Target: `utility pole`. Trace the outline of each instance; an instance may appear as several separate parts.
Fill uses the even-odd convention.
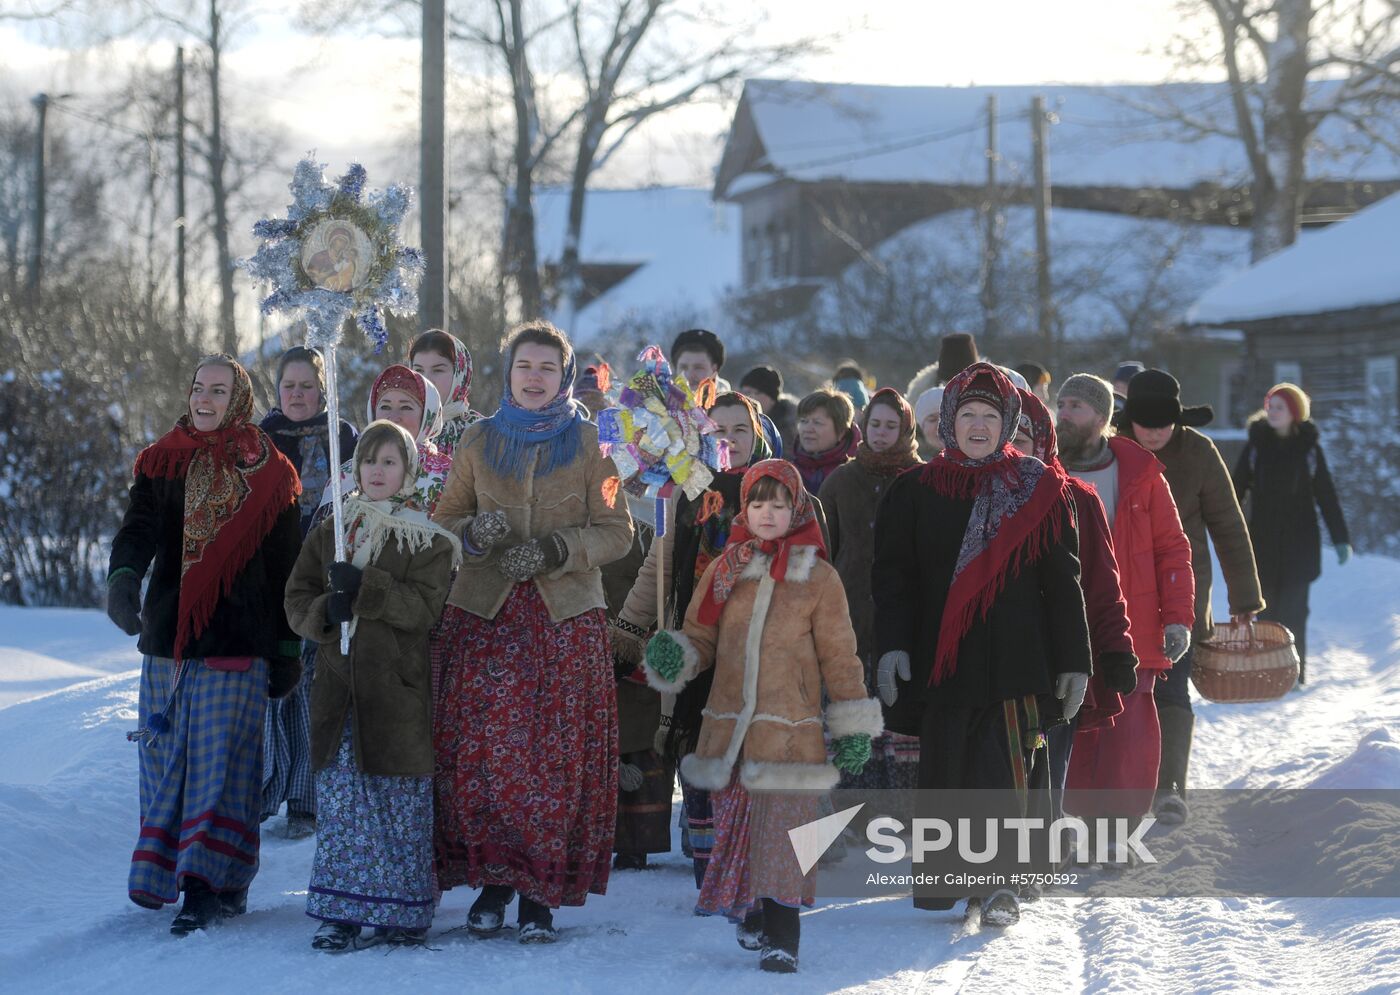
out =
[[[177,329],[182,347],[189,342],[187,326],[187,267],[186,232],[187,228],[186,179],[186,159],[185,64],[183,47],[176,47],[175,77],[176,127],[175,137],[176,147],[176,295]]]
[[[989,94],[987,99],[986,180],[983,203],[984,237],[980,297],[984,315],[983,338],[989,347],[994,343],[1000,331],[997,309],[995,278],[997,266],[1000,217],[999,213],[997,125],[998,107],[996,94]]]
[[[39,93],[31,100],[37,111],[34,170],[34,193],[31,250],[27,279],[27,293],[30,303],[37,308],[40,302],[41,284],[46,218],[46,120],[50,97],[45,93]]]
[[[1032,101],[1031,114],[1035,188],[1033,195],[1037,273],[1037,287],[1039,331],[1044,343],[1047,363],[1053,364],[1057,361],[1053,323],[1053,313],[1049,235],[1048,227],[1051,203],[1046,126],[1047,119],[1043,97],[1036,96]]]
[[[445,127],[445,66],[446,0],[422,0],[421,112],[420,156],[421,234],[426,266],[420,296],[420,329],[448,328],[447,233],[449,220],[446,188],[447,154]]]

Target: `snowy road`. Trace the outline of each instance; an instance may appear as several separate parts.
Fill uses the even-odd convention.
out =
[[[917,914],[905,900],[822,904],[804,915],[801,972],[794,977],[763,976],[723,922],[691,917],[694,892],[688,867],[674,854],[653,871],[614,874],[607,896],[556,916],[564,937],[553,947],[519,947],[506,936],[480,941],[460,931],[471,894],[450,893],[440,911],[430,951],[365,951],[333,958],[308,949],[313,923],[302,914],[313,842],[280,839],[280,818],[265,825],[262,866],[250,897],[249,915],[212,932],[176,941],[165,932],[171,914],[140,911],[124,897],[127,862],[136,826],[136,757],[123,735],[135,722],[138,659],[122,636],[98,613],[0,608],[0,850],[5,894],[0,913],[0,991],[47,992],[435,991],[673,993],[727,990],[788,992],[1225,992],[1400,993],[1400,900],[1119,899],[1048,900],[1026,907],[1021,925],[1002,934],[963,924],[960,914]],[[1400,562],[1361,556],[1343,571],[1333,567],[1314,590],[1312,684],[1278,703],[1244,706],[1199,705],[1192,783],[1201,787],[1400,787]]]

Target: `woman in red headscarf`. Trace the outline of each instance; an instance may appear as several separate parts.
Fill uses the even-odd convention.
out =
[[[838,768],[857,774],[869,759],[871,739],[882,731],[879,702],[867,695],[841,578],[828,562],[813,503],[795,466],[779,459],[755,463],[742,478],[741,508],[723,552],[704,570],[681,631],[663,630],[648,644],[647,680],[661,692],[676,693],[698,675],[713,668],[714,675],[694,751],[682,758],[681,775],[688,783],[714,793],[715,842],[696,910],[705,915],[721,914],[740,924],[762,909],[762,938],[741,930],[740,942],[752,950],[761,946],[764,970],[788,972],[797,969],[798,906],[813,904],[814,878],[799,867],[787,831],[819,817],[819,797],[838,784]],[[831,702],[824,712],[837,752],[834,766],[828,759],[822,731],[823,689]]]
[[[285,616],[282,594],[301,546],[298,473],[263,431],[253,424],[252,383],[246,371],[229,356],[202,359],[192,379],[187,410],[173,429],[138,455],[127,511],[112,545],[107,613],[129,635],[137,635],[143,658],[139,708],[141,729],[128,736],[140,745],[140,825],[128,880],[131,901],[150,909],[185,898],[170,931],[182,935],[245,910],[248,887],[258,868],[263,726],[267,699],[288,694],[299,681],[301,645]],[[142,604],[139,588],[149,567],[152,575]]]
[[[1081,702],[1092,669],[1073,509],[1062,471],[1016,452],[1009,444],[1019,420],[1021,401],[1011,382],[994,366],[977,362],[947,384],[940,411],[940,433],[945,449],[921,470],[900,475],[891,486],[877,517],[872,578],[878,687],[887,706],[886,725],[895,732],[920,736],[920,788],[1028,788],[1033,767],[1043,761],[1043,727],[1059,713],[1072,719]],[[981,897],[983,923],[1006,926],[1019,917],[1018,895],[1005,889]],[[916,891],[916,906],[949,909],[957,900]]]

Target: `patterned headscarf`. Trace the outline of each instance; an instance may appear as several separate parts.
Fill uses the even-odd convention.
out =
[[[469,351],[461,341],[451,334],[441,330],[435,330],[447,337],[452,343],[453,354],[450,358],[453,364],[453,377],[450,397],[444,399],[442,410],[443,428],[434,441],[440,451],[450,457],[467,426],[481,419],[482,415],[469,407],[469,396],[473,373],[473,362]],[[418,351],[435,351],[428,346]]]
[[[938,685],[955,673],[960,642],[975,621],[985,615],[1008,580],[1058,540],[1068,506],[1064,470],[1016,452],[1009,443],[1019,422],[1022,401],[1016,389],[1000,370],[987,363],[975,363],[947,384],[940,413],[940,434],[946,448],[925,466],[921,480],[946,498],[974,500],[943,612],[931,684]],[[959,407],[974,400],[990,404],[1001,412],[1001,430],[994,451],[986,457],[972,459],[958,449],[954,427]]]
[[[541,409],[531,410],[524,407],[515,399],[510,384],[510,372],[513,365],[513,355],[503,364],[506,382],[500,407],[485,423],[485,458],[492,470],[500,476],[523,479],[526,452],[530,445],[544,445],[546,449],[537,465],[536,476],[544,476],[572,462],[578,454],[580,439],[579,425],[585,420],[583,407],[572,398],[577,367],[575,355],[571,350],[562,371],[560,387],[555,397]]]
[[[740,489],[740,503],[744,509],[734,521],[726,547],[716,562],[709,589],[705,591],[698,617],[703,624],[717,623],[724,604],[750,562],[759,554],[771,556],[770,576],[777,582],[785,579],[790,552],[793,547],[815,546],[824,559],[827,553],[813,503],[796,468],[786,460],[771,459],[752,464],[745,474]],[[773,477],[787,489],[793,498],[793,512],[788,532],[784,537],[774,540],[761,540],[750,532],[746,513],[750,493],[755,483],[765,477]]]
[[[134,472],[145,477],[184,480],[182,563],[174,657],[182,660],[185,648],[205,630],[220,600],[260,546],[282,512],[296,500],[302,489],[296,470],[262,430],[251,423],[253,404],[251,379],[245,369],[229,355],[215,355],[202,359],[194,372],[213,365],[231,370],[233,382],[227,411],[218,428],[207,432],[196,429],[187,409],[170,432],[138,455]],[[193,392],[193,376],[187,398]]]
[[[856,461],[868,472],[879,477],[893,477],[920,462],[917,452],[914,415],[907,401],[899,391],[889,386],[878,390],[868,401],[859,419],[862,437],[856,452]],[[872,410],[877,404],[889,407],[898,414],[900,421],[900,431],[896,442],[884,452],[875,452],[868,443],[868,425]]]
[[[380,399],[387,390],[396,389],[407,393],[419,403],[423,411],[415,441],[419,445],[435,443],[443,428],[442,403],[436,388],[425,376],[400,363],[388,367],[378,376],[371,387],[367,409],[367,420],[371,422],[380,418],[376,411]]]
[[[1054,419],[1043,401],[1036,394],[1017,388],[1021,403],[1020,429],[1032,439],[1032,452],[1025,454],[1032,456],[1048,466],[1059,462]]]

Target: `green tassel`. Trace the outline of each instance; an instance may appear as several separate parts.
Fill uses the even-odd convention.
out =
[[[859,774],[871,758],[872,746],[872,737],[867,734],[854,734],[837,738],[833,742],[835,752],[834,763],[837,768],[853,775]]]
[[[668,682],[674,681],[684,667],[684,649],[668,631],[661,630],[654,635],[647,645],[645,657],[647,666],[654,671],[664,680]]]

